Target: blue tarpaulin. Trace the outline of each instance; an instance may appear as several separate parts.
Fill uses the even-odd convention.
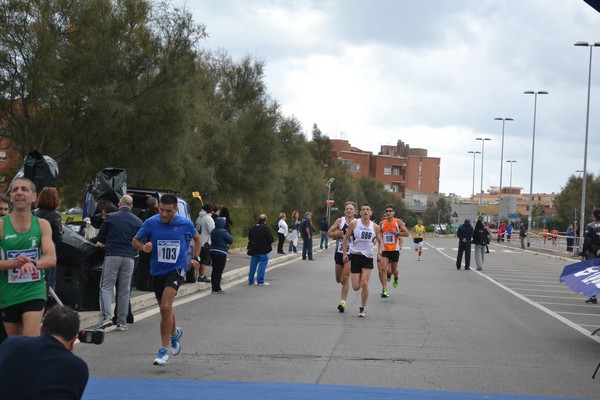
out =
[[[572,264],[565,266],[560,277],[560,282],[563,282],[576,293],[582,293],[587,296],[591,296],[600,294],[600,258],[596,258],[594,259],[588,260]]]

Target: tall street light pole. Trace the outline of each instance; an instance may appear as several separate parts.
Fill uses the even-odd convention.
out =
[[[588,80],[587,99],[586,122],[585,129],[584,152],[583,172],[582,189],[581,206],[580,233],[580,243],[583,243],[585,221],[586,213],[585,215],[586,194],[587,172],[587,160],[588,140],[589,120],[590,98],[592,63],[592,53],[593,47],[600,47],[600,42],[592,43],[581,41],[574,44],[576,46],[584,46],[589,47],[589,63]]]
[[[482,148],[481,155],[482,153],[481,170],[481,179],[480,198],[480,204],[483,204],[483,183],[484,163],[484,147],[485,141],[491,141],[491,138],[486,138],[482,137],[480,138],[476,138],[476,140],[481,140],[482,144]]]
[[[499,212],[498,219],[500,220],[501,216],[500,214],[500,210],[501,206],[500,205],[502,197],[502,190],[503,168],[503,156],[504,142],[505,122],[508,121],[514,121],[514,119],[512,118],[497,117],[493,120],[502,121],[502,128],[501,151],[501,156],[500,173],[499,196]]]
[[[513,163],[515,163],[518,161],[514,160],[507,160],[506,163],[510,163],[510,177],[509,184],[512,191],[512,179]]]
[[[472,188],[472,200],[474,200],[475,192],[474,193],[475,177],[475,160],[476,154],[481,154],[481,152],[477,151],[470,151],[467,153],[472,154],[473,154],[473,178],[472,183],[473,181]]]
[[[327,218],[328,224],[330,220],[331,202],[331,186],[335,180],[335,178],[330,178],[326,184],[327,188],[328,188],[327,203]]]
[[[580,179],[582,175],[581,175],[583,172],[583,170],[577,170],[575,171],[577,174],[578,172]]]
[[[529,205],[528,226],[528,230],[532,229],[533,200],[533,182],[534,160],[535,140],[536,122],[537,102],[537,98],[538,94],[548,94],[548,91],[534,91],[528,90],[523,93],[528,95],[533,94],[534,96],[534,105],[533,128],[532,151],[531,164],[530,187]],[[530,245],[530,235],[528,235],[528,248]]]

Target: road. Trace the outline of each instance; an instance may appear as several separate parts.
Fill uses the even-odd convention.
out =
[[[375,274],[371,278],[367,318],[358,318],[359,294],[351,292],[346,313],[338,314],[339,285],[334,282],[332,247],[326,252],[316,252],[316,261],[290,260],[267,272],[268,287],[249,287],[243,279],[228,284],[221,295],[200,293],[177,300],[177,323],[185,329],[182,354],[162,368],[151,365],[159,343],[157,310],[149,310],[138,316],[128,332],[107,331],[105,344],[98,346],[78,345],[75,352],[87,361],[92,379],[85,398],[102,398],[102,389],[127,378],[151,388],[154,383],[166,381],[182,393],[189,381],[202,382],[206,390],[225,383],[247,382],[311,384],[310,390],[292,398],[315,398],[310,393],[332,385],[364,388],[365,393],[356,398],[368,398],[366,391],[381,388],[379,397],[390,398],[438,398],[522,398],[529,396],[600,399],[600,378],[590,379],[600,359],[600,337],[589,335],[600,323],[600,306],[587,304],[557,280],[566,262],[560,258],[492,245],[483,271],[457,271],[455,267],[456,239],[431,237],[426,243],[422,261],[418,262],[414,251],[405,246],[400,257],[400,284],[387,300],[380,297],[381,286]],[[288,398],[298,386],[268,386],[271,394],[281,390],[281,395],[248,397],[252,390],[245,386],[232,390],[246,392],[245,398]],[[213,398],[224,396],[220,385]],[[131,389],[132,385],[122,384],[118,390]],[[181,385],[173,385],[172,380],[182,380]]]

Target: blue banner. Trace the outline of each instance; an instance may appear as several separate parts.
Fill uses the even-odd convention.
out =
[[[565,266],[560,277],[560,282],[563,282],[576,293],[582,293],[587,296],[591,296],[600,294],[600,258],[594,258],[596,259],[587,260]]]

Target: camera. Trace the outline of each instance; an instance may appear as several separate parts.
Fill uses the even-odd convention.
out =
[[[104,330],[98,329],[93,330],[81,330],[78,335],[78,340],[82,343],[86,343],[90,344],[92,343],[98,345],[102,344],[104,340]]]

